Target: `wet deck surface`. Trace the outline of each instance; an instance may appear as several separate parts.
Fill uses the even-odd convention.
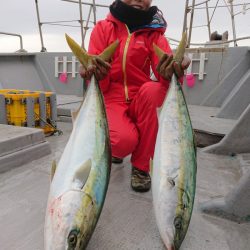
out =
[[[0,238],[0,250],[43,250],[43,229],[47,197],[49,191],[50,167],[53,159],[59,159],[70,134],[72,125],[68,123],[59,123],[58,127],[65,133],[61,136],[48,137],[53,153],[40,159],[14,169],[0,175],[0,227],[1,231]],[[87,250],[141,250],[164,249],[156,225],[153,212],[151,193],[139,194],[132,191],[130,187],[130,169],[129,158],[121,165],[113,164],[110,183],[103,211]],[[250,248],[250,223],[240,224],[200,213],[198,208],[200,203],[209,199],[223,196],[233,187],[240,177],[240,160],[236,157],[218,156],[204,153],[199,150],[198,157],[197,189],[194,210],[189,230],[181,248],[183,250],[229,250],[245,250]]]

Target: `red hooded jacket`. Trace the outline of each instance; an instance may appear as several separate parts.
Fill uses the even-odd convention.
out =
[[[100,85],[106,102],[112,101],[123,102],[131,102],[141,86],[146,82],[152,81],[150,77],[150,66],[159,82],[166,85],[168,88],[169,81],[163,79],[156,71],[156,67],[159,61],[153,49],[153,43],[157,44],[162,49],[168,54],[172,54],[170,47],[164,35],[166,28],[146,28],[140,29],[131,33],[126,25],[109,14],[106,19],[98,22],[93,30],[90,38],[89,49],[89,54],[99,54],[109,45],[118,39],[120,43],[112,59],[112,67],[108,75],[104,80],[100,81]]]

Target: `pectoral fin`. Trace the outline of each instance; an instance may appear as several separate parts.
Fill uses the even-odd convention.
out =
[[[75,173],[73,179],[73,188],[78,189],[82,189],[84,186],[89,176],[91,169],[92,164],[91,159],[89,159],[81,165]]]
[[[51,168],[51,182],[52,182],[54,175],[56,171],[57,165],[56,166],[56,162],[57,161],[53,160]]]

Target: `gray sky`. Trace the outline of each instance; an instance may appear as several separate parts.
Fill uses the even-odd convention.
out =
[[[17,33],[23,35],[23,44],[25,49],[30,52],[40,51],[41,45],[36,14],[35,0],[12,0],[10,1],[0,0],[0,32]],[[79,20],[79,9],[77,4],[66,2],[59,0],[38,0],[40,13],[41,22],[58,21]],[[153,4],[158,6],[163,12],[168,24],[166,35],[172,38],[179,39],[182,31],[185,2],[185,0],[178,0],[174,1],[166,0],[153,0]],[[65,41],[64,33],[67,33],[80,43],[81,38],[79,27],[72,27],[48,25],[43,24],[42,28],[45,46],[49,52],[58,51],[70,51]],[[229,39],[232,39],[232,31],[231,20],[227,8],[216,10],[211,25],[212,31],[217,30],[220,34],[227,30],[229,31]],[[235,17],[237,37],[250,36],[250,10],[244,15],[240,14]],[[19,49],[19,38],[0,35],[0,52],[12,52]],[[197,28],[193,29],[192,42],[204,42],[208,40],[208,30],[204,27],[202,28]],[[206,23],[206,14],[205,10],[196,10],[194,17],[194,26],[202,25]],[[103,19],[107,14],[109,9],[103,8],[97,8],[97,19]],[[97,3],[108,4],[112,3],[112,0],[96,0]],[[88,6],[83,6],[83,15],[87,15],[89,8]],[[235,3],[249,3],[249,0],[234,0]],[[250,39],[244,42],[240,42],[239,45],[250,45]],[[210,0],[210,6],[215,6],[217,0]],[[241,6],[234,9],[236,13],[242,10]],[[67,23],[69,24],[79,26],[77,22]],[[224,5],[224,0],[220,0],[220,5]],[[205,0],[196,0],[198,4]],[[92,2],[89,0],[82,0],[86,2]],[[210,9],[210,15],[212,15],[212,9]]]

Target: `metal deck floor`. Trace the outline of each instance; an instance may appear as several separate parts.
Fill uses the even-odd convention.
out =
[[[58,160],[69,137],[72,125],[68,123],[58,123],[58,127],[63,130],[64,135],[48,137],[53,153],[40,159],[7,172],[0,175],[0,250],[43,250],[43,228],[48,191],[49,191],[50,167],[53,159]],[[141,194],[133,192],[130,188],[130,169],[129,158],[121,165],[113,164],[110,183],[104,207],[96,229],[87,248],[89,250],[163,250],[164,247],[159,236],[153,213],[151,193]],[[198,151],[198,160],[197,190],[194,210],[189,230],[180,250],[245,250],[250,248],[250,223],[240,224],[200,213],[198,207],[200,202],[225,195],[234,185],[240,177],[240,160],[236,157],[219,156],[205,153]]]
[[[193,128],[196,129],[205,131],[209,133],[220,134],[224,135],[229,133],[232,129],[235,124],[236,124],[236,120],[220,118],[216,117],[217,113],[219,112],[220,108],[203,106],[195,105],[188,105],[188,110],[189,108],[190,115],[192,122]]]

